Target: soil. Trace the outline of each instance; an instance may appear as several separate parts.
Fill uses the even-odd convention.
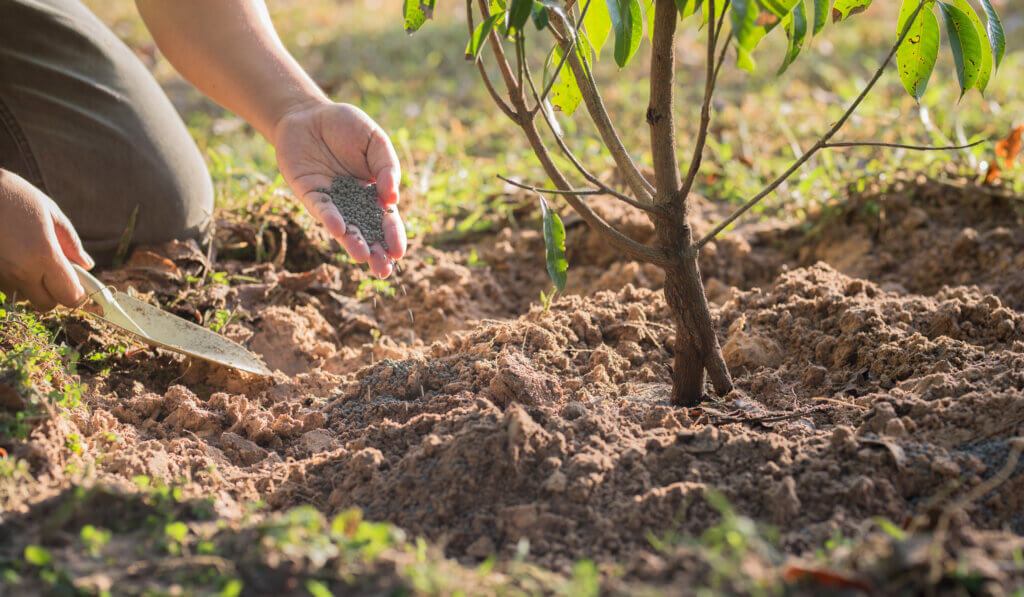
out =
[[[220,516],[240,517],[245,500],[263,499],[274,510],[308,503],[329,515],[354,506],[440,544],[447,555],[472,564],[493,553],[512,559],[526,537],[531,561],[566,574],[579,558],[624,565],[622,578],[672,583],[686,566],[660,557],[649,537],[699,534],[721,518],[704,497],[714,490],[724,495],[738,512],[776,527],[784,554],[809,555],[838,534],[855,536],[879,516],[902,525],[935,517],[952,503],[962,507],[959,536],[990,560],[1024,544],[1024,463],[1003,471],[1010,455],[1024,447],[1024,245],[1020,203],[933,181],[906,181],[860,194],[822,216],[810,231],[769,221],[750,225],[708,246],[701,262],[735,392],[694,409],[668,405],[672,328],[656,268],[621,261],[584,225],[567,216],[570,287],[545,310],[536,301],[547,282],[540,235],[530,221],[475,242],[445,247],[412,247],[396,295],[357,299],[359,283],[368,276],[353,266],[320,265],[294,274],[291,255],[270,263],[222,259],[216,267],[236,277],[193,291],[170,309],[200,321],[221,308],[239,315],[223,332],[261,355],[276,374],[264,381],[160,352],[121,357],[108,372],[80,367],[90,412],[62,423],[106,453],[96,464],[98,478],[121,484],[137,475],[191,479],[191,492],[215,495]],[[120,270],[103,274],[106,281],[168,304],[181,295],[184,277],[204,271],[206,257],[195,246],[175,243],[141,250]],[[602,215],[638,239],[651,235],[649,224],[613,203],[595,203]],[[71,345],[99,346],[110,339],[105,330],[81,317],[66,327]],[[59,467],[47,439],[23,448],[39,471]],[[699,234],[721,209],[695,198]],[[317,250],[293,231],[286,252],[307,257]],[[108,430],[125,439],[112,447],[102,443]]]

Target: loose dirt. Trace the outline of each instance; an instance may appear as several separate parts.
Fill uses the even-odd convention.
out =
[[[356,298],[363,274],[353,267],[323,265],[295,274],[280,264],[224,260],[216,266],[234,278],[193,291],[172,308],[201,320],[220,309],[237,314],[223,332],[260,354],[277,373],[263,382],[163,353],[122,357],[107,371],[82,369],[90,413],[65,422],[105,456],[96,462],[98,477],[118,483],[137,475],[191,479],[190,492],[215,495],[221,516],[239,516],[245,500],[263,499],[274,510],[307,503],[332,514],[354,506],[440,544],[448,555],[471,564],[493,553],[512,559],[526,537],[531,561],[564,573],[580,558],[623,565],[622,577],[676,583],[678,564],[659,556],[650,537],[699,534],[721,518],[704,497],[713,490],[724,495],[738,512],[776,527],[784,554],[809,554],[840,534],[855,536],[879,516],[901,525],[930,516],[969,494],[958,534],[994,559],[996,546],[1020,546],[1024,530],[1024,464],[1001,471],[1024,434],[1024,285],[1019,204],[930,182],[911,183],[853,198],[809,233],[772,224],[753,225],[707,247],[701,261],[727,361],[737,389],[723,400],[687,410],[667,404],[672,327],[655,269],[619,261],[585,226],[567,217],[570,289],[546,310],[535,299],[546,286],[540,235],[533,228],[508,229],[472,245],[412,249],[404,269],[405,294]],[[202,270],[205,258],[195,247],[177,243],[143,250],[106,280],[168,304],[181,295],[181,280]],[[95,347],[110,339],[88,318],[67,325],[68,343]],[[612,204],[596,204],[605,216],[642,240],[650,227]],[[37,468],[56,467],[42,438],[34,453]],[[700,231],[718,209],[699,201]],[[102,443],[109,430],[126,440],[112,446]],[[294,243],[287,250],[307,255],[315,250]]]

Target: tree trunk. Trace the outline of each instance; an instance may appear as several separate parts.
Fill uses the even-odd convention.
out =
[[[663,222],[659,236],[670,243],[674,249],[672,253],[679,256],[677,261],[665,269],[666,275],[664,290],[667,303],[676,321],[677,333],[675,345],[675,356],[672,374],[672,402],[677,405],[692,406],[701,403],[705,394],[705,370],[709,374],[716,393],[723,396],[732,390],[732,380],[723,360],[699,271],[696,252],[689,248],[692,244],[690,231],[688,225],[671,231]]]

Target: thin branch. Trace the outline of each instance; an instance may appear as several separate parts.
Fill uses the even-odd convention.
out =
[[[540,112],[558,146],[565,156],[579,172],[586,179],[597,187],[603,194],[612,196],[632,206],[651,214],[657,214],[661,212],[652,204],[638,201],[618,191],[601,181],[584,166],[574,154],[565,142],[561,135],[548,110],[543,109],[543,104],[536,87],[528,61],[525,61],[525,74],[527,83],[537,103],[538,107],[542,108]],[[584,10],[589,6],[589,0]]]
[[[881,147],[903,149],[918,151],[936,151],[959,150],[971,148],[990,141],[989,139],[983,139],[975,142],[963,145],[931,146],[894,143],[858,141],[852,142],[828,142],[823,144],[821,148],[873,147]]]
[[[563,56],[553,73],[545,88],[539,97],[538,104],[534,109],[534,111],[542,109],[542,103],[550,93],[568,59],[569,53],[575,51],[578,37],[577,33],[582,25],[584,17],[589,9],[592,0],[587,0],[581,11],[581,13],[577,22],[567,50],[563,51]]]
[[[723,9],[723,16],[717,28],[714,23],[715,7],[715,0],[707,0],[711,22],[709,26],[707,48],[705,85],[703,102],[701,107],[699,127],[687,173],[678,192],[678,197],[674,201],[680,206],[684,205],[692,188],[701,165],[711,118],[711,106],[715,84],[716,72],[716,52],[718,39],[727,11]]]
[[[577,51],[567,51],[563,44],[563,51],[569,58],[569,64],[589,113],[606,147],[611,154],[616,164],[622,172],[635,196],[644,201],[649,201],[653,195],[653,186],[644,178],[636,164],[628,154],[610,119],[592,74],[585,61],[581,61]],[[550,10],[549,15],[554,14],[557,18],[554,22],[563,29],[572,24],[564,21],[565,17]],[[558,31],[564,36],[566,31]]]
[[[612,195],[632,206],[652,214],[660,213],[654,205],[641,203],[627,196],[619,196],[605,187],[601,187],[594,189],[568,189],[568,190],[544,188],[534,186],[521,183],[498,174],[498,178],[516,187],[531,191],[559,195],[593,196],[600,195]]]
[[[571,189],[571,185],[554,162],[538,131],[535,119],[530,116],[526,108],[525,89],[515,86],[515,81],[500,41],[492,30],[491,35],[491,43],[510,94],[510,99],[518,115],[514,120],[524,132],[530,145],[545,171],[557,188],[567,191]],[[565,198],[572,208],[592,227],[601,234],[616,249],[629,259],[664,266],[669,264],[664,252],[635,240],[617,230],[597,214],[579,197],[573,194],[566,194]],[[487,0],[479,0],[480,10],[486,19],[489,15]]]
[[[929,0],[921,0],[915,10],[909,17],[897,41],[891,49],[866,86],[837,122],[806,152],[799,158],[783,173],[774,180],[766,187],[733,213],[694,245],[698,250],[736,220],[776,189],[816,153],[828,144],[830,140],[845,124],[881,77],[884,71],[908,35],[914,22]]]
[[[514,121],[518,118],[516,114],[498,93],[494,87],[483,63],[480,59],[478,55],[474,60],[477,66],[485,86],[493,101],[505,115]],[[472,0],[466,0],[467,16],[467,23],[469,30],[471,39],[474,32]]]
[[[525,102],[516,100],[525,100],[524,90],[516,85],[515,78],[505,54],[503,46],[496,30],[493,29],[489,34],[490,43],[501,73],[503,77],[511,100],[517,108],[515,121],[519,122],[519,113],[524,111],[519,109],[519,104]],[[490,17],[490,13],[487,0],[479,0],[478,4],[483,18],[486,19]]]

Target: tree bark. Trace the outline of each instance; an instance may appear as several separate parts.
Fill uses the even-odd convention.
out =
[[[732,382],[722,356],[697,264],[697,251],[692,242],[692,233],[688,223],[688,197],[681,190],[681,180],[675,146],[676,140],[673,111],[674,69],[674,44],[677,16],[674,0],[656,0],[650,82],[650,101],[647,113],[647,121],[651,128],[651,147],[654,160],[656,186],[655,203],[663,211],[652,216],[659,245],[670,261],[664,266],[666,277],[664,290],[667,304],[676,321],[677,332],[672,379],[672,403],[691,407],[704,399],[705,371],[709,373],[716,392],[721,396],[732,390]]]

